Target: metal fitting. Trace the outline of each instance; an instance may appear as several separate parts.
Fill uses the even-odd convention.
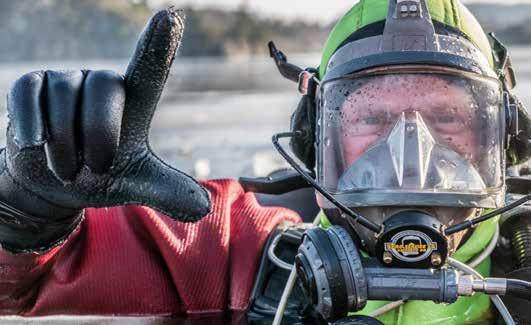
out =
[[[505,295],[507,287],[507,279],[501,278],[486,278],[483,280],[473,280],[473,290],[475,291],[482,292],[493,295]]]
[[[304,95],[308,94],[309,89],[311,80],[314,79],[314,74],[309,72],[310,71],[302,71],[299,76],[298,89],[300,94]]]
[[[420,12],[420,1],[418,0],[398,0],[397,3],[397,10],[399,15],[403,18],[411,17],[415,17],[419,16]]]
[[[458,278],[458,286],[457,288],[459,297],[460,296],[472,296],[474,292],[473,286],[474,280],[473,276],[471,275],[460,275]]]
[[[382,259],[385,264],[388,264],[392,263],[393,260],[392,255],[390,252],[385,252],[383,253],[383,257]]]
[[[442,261],[441,255],[439,253],[435,252],[431,255],[431,263],[433,266],[437,266],[441,265]]]

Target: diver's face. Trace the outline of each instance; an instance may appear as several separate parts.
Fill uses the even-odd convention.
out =
[[[343,152],[346,165],[351,165],[378,140],[386,137],[403,112],[419,112],[436,142],[447,146],[466,157],[473,158],[475,152],[476,142],[474,121],[475,105],[470,95],[466,90],[443,79],[426,75],[389,75],[372,82],[366,83],[358,91],[345,101],[342,108],[342,136]]]

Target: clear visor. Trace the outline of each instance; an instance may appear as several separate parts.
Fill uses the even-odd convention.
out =
[[[494,207],[498,205],[503,189],[503,128],[504,122],[499,81],[446,69],[426,72],[426,69],[398,68],[331,81],[322,85],[319,130],[320,144],[318,174],[320,183],[331,192],[341,196],[343,203],[353,206],[394,205],[416,205]]]

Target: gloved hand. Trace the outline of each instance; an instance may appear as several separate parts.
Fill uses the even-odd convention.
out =
[[[183,22],[182,12],[170,9],[157,13],[150,21],[141,36],[124,78],[112,71],[42,71],[26,74],[15,82],[8,96],[8,114],[7,147],[0,152],[0,200],[23,212],[5,213],[7,206],[0,215],[0,242],[4,248],[14,252],[46,249],[65,238],[81,220],[82,209],[89,207],[105,207],[132,204],[149,206],[177,220],[186,222],[197,221],[210,211],[209,193],[192,178],[166,164],[153,154],[148,142],[148,135],[150,124],[182,36]]]

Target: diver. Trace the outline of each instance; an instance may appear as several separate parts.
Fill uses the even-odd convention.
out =
[[[99,317],[99,322],[130,322],[134,316],[147,323],[164,323],[177,318],[206,323],[309,324],[465,324],[504,321],[531,321],[531,206],[526,205],[531,187],[523,166],[531,156],[529,113],[512,92],[516,81],[506,49],[493,35],[486,35],[472,14],[457,0],[360,0],[335,26],[325,46],[319,68],[302,69],[287,62],[285,55],[270,42],[270,51],[283,75],[298,83],[302,98],[292,117],[292,131],[273,136],[275,146],[294,168],[259,179],[213,180],[200,183],[157,158],[148,141],[150,124],[182,37],[184,22],[183,13],[172,8],[157,13],[144,29],[124,77],[112,71],[39,71],[26,74],[15,82],[8,96],[7,146],[1,151],[0,198],[0,314],[26,317],[64,315]],[[291,137],[290,146],[297,160],[284,150],[280,140]]]

